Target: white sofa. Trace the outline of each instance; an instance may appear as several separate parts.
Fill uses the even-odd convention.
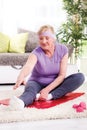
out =
[[[38,43],[38,37],[36,33],[31,31],[29,31],[22,29],[18,29],[18,33],[24,33],[28,32],[28,39],[25,46],[25,53],[15,53],[11,52],[10,54],[10,52],[4,53],[0,53],[0,76],[1,74],[0,79],[0,84],[10,84],[15,83],[17,77],[21,69],[27,60],[28,57],[31,51],[36,47],[37,47]]]
[[[0,79],[0,84],[14,84],[16,81],[17,77],[21,70],[21,66],[17,65],[16,67],[15,65],[15,68],[9,65],[10,66],[0,66],[0,76],[1,74]],[[72,64],[68,64],[67,73],[66,72],[66,77],[71,74],[78,72],[78,67],[76,65]],[[28,77],[27,76],[27,78],[28,78]]]

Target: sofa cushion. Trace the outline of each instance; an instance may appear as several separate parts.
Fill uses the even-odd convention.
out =
[[[28,40],[25,47],[25,52],[30,52],[34,50],[32,49],[35,49],[38,45],[38,37],[37,33],[24,29],[20,28],[18,28],[18,33],[23,33],[28,32]]]
[[[6,66],[7,65],[19,65],[23,66],[26,62],[28,58],[29,54],[30,53],[0,53],[0,65]]]
[[[25,53],[25,46],[28,39],[28,33],[20,33],[22,34],[17,34],[14,36],[10,38],[10,41],[9,52],[21,53]]]
[[[8,52],[9,45],[10,39],[8,36],[0,32],[0,53]]]

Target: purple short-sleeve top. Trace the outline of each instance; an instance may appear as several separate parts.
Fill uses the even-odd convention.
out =
[[[32,80],[42,84],[46,85],[50,83],[58,76],[60,68],[60,63],[63,57],[67,52],[68,54],[68,48],[63,44],[56,43],[55,46],[55,50],[53,56],[50,58],[46,55],[40,46],[33,50],[32,53],[36,55],[37,57],[37,62],[33,70],[29,79],[30,80]]]

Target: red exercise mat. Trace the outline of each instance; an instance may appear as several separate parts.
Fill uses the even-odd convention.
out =
[[[52,107],[66,102],[70,100],[72,100],[84,94],[85,93],[80,92],[76,93],[77,92],[73,93],[70,93],[69,95],[61,97],[61,98],[55,100],[45,101],[35,101],[33,104],[28,106],[28,108],[34,108],[43,109]],[[2,99],[4,100],[0,100],[0,104],[7,105],[9,105],[9,100],[11,99]]]

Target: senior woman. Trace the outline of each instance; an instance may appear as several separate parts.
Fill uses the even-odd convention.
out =
[[[13,88],[16,89],[22,84],[26,76],[28,76],[31,72],[31,75],[28,80],[25,86],[25,90],[19,98],[15,97],[13,97],[15,98],[10,100],[10,104],[11,106],[13,102],[15,102],[13,106],[18,105],[17,109],[21,109],[28,105],[33,103],[36,99],[39,100],[46,100],[57,99],[75,90],[79,87],[81,86],[84,81],[84,75],[81,73],[76,73],[71,75],[66,78],[65,79],[67,69],[68,55],[68,50],[66,46],[62,44],[57,43],[55,36],[54,30],[52,26],[48,25],[43,25],[38,32],[39,42],[39,46],[33,50],[28,59],[26,63],[23,67],[17,79],[17,81]]]

